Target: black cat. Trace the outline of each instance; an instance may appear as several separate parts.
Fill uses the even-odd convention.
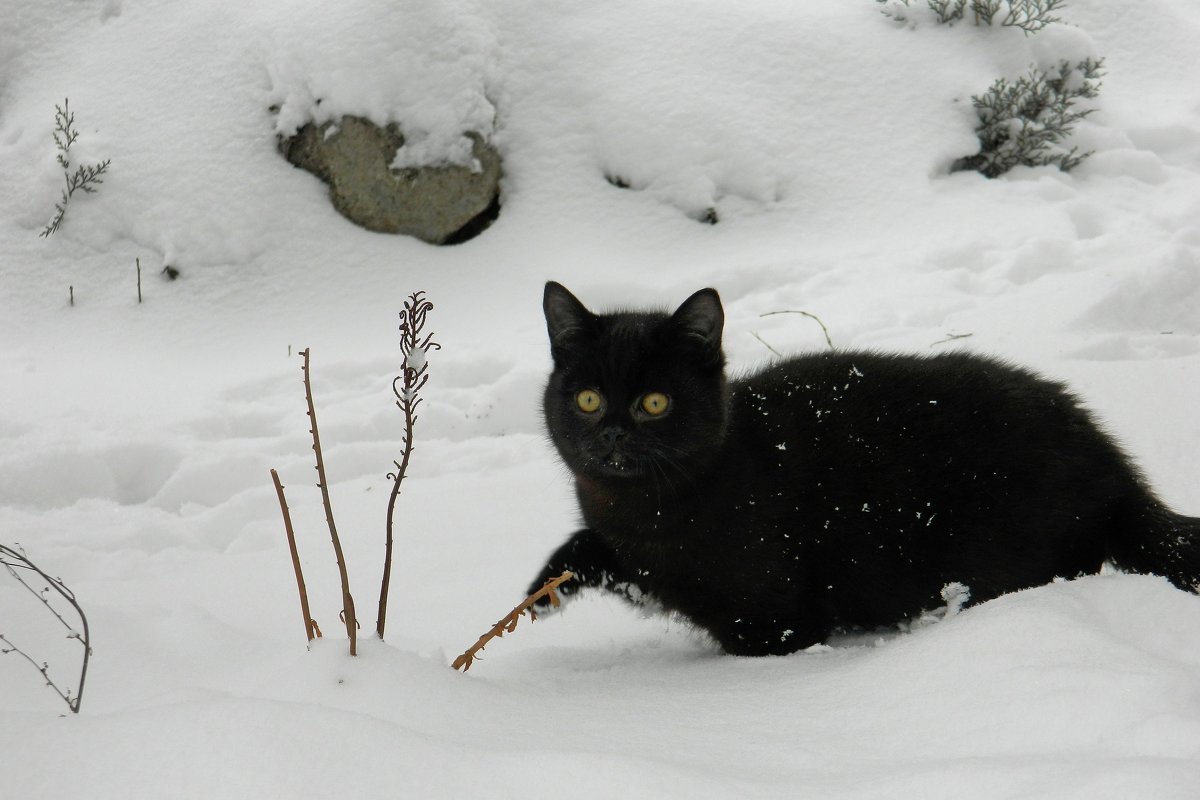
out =
[[[835,630],[891,625],[946,603],[940,596],[947,584],[963,584],[972,602],[1098,570],[1106,558],[1129,570],[1164,575],[1179,587],[1193,590],[1200,581],[1200,519],[1175,515],[1158,501],[1129,460],[1064,387],[998,361],[961,353],[926,357],[836,351],[787,359],[743,378],[726,381],[721,343],[724,314],[715,289],[695,292],[675,313],[590,313],[564,286],[548,282],[543,299],[554,365],[544,396],[545,419],[554,444],[573,476],[585,526],[553,554],[529,591],[569,568],[577,576],[560,593],[596,586],[680,613],[713,636],[729,654],[784,654],[821,642]]]

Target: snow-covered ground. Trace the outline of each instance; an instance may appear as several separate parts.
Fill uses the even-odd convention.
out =
[[[818,324],[785,308],[818,314],[837,346],[924,352],[958,347],[1004,356],[1070,382],[1122,440],[1172,507],[1200,515],[1200,6],[1193,0],[1075,0],[1045,32],[935,25],[919,0],[910,26],[888,20],[873,0],[718,2],[395,0],[221,2],[217,0],[87,0],[58,4],[0,1],[0,543],[14,543],[76,591],[89,616],[95,649],[80,716],[71,716],[23,659],[0,655],[0,796],[92,798],[471,797],[1194,798],[1200,781],[1200,600],[1151,577],[1108,574],[1013,594],[908,633],[857,636],[785,658],[727,658],[685,625],[594,597],[493,643],[466,676],[447,663],[517,602],[547,552],[576,525],[569,484],[542,434],[537,403],[549,361],[539,303],[544,280],[559,279],[591,305],[670,305],[711,284],[727,303],[727,351],[736,370],[783,352],[826,347]],[[464,127],[490,131],[505,160],[502,214],[484,235],[451,249],[358,230],[330,209],[323,185],[276,154],[275,133],[344,112],[399,122],[415,135],[408,162],[454,157]],[[1096,153],[1073,173],[1023,168],[993,182],[946,168],[975,149],[970,96],[1035,64],[1091,55],[1107,59],[1097,112],[1078,127],[1076,143]],[[427,290],[437,339],[400,520],[387,643],[372,640],[388,482],[403,422],[391,399],[402,300]],[[314,387],[333,500],[364,632],[354,660],[339,629],[337,574],[314,481],[297,351],[312,348]],[[73,687],[75,644],[21,587],[0,571],[0,632],[49,663],[55,680]],[[54,108],[68,96],[77,121],[74,163],[112,162],[98,193],[72,197],[61,231],[42,239],[63,179],[52,139]],[[287,483],[314,612],[327,637],[307,651],[270,469]],[[145,303],[137,305],[135,259],[141,259]]]

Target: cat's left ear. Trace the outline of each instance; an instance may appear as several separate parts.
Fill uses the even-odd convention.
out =
[[[673,324],[680,329],[690,338],[699,341],[716,350],[720,350],[724,319],[723,309],[717,290],[710,288],[705,288],[693,294],[676,310],[671,319]]]
[[[543,308],[552,349],[556,350],[570,338],[590,328],[596,318],[575,296],[559,283],[550,280],[545,286],[543,301]]]

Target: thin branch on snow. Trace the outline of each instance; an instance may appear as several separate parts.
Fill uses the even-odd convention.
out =
[[[528,611],[532,621],[538,617],[532,607],[535,601],[547,596],[552,606],[557,607],[561,602],[556,592],[557,588],[575,576],[569,571],[565,571],[560,576],[551,579],[540,589],[528,597],[478,639],[476,643],[455,659],[452,665],[453,669],[467,671],[483,649],[492,639],[503,637],[504,633],[512,633],[516,628],[520,617]]]
[[[829,348],[835,349],[828,329],[821,319],[816,314],[801,310],[781,310],[760,314],[760,318],[763,317],[786,314],[796,314],[804,316],[816,321],[820,327]]]
[[[89,625],[86,617],[73,592],[59,579],[51,577],[33,563],[23,552],[0,544],[0,564],[50,611],[69,632],[68,638],[78,640],[83,648],[82,661],[78,687],[73,698],[70,689],[62,690],[50,677],[47,662],[39,663],[4,635],[0,633],[0,640],[8,647],[0,647],[0,654],[16,653],[24,658],[40,672],[47,685],[64,700],[73,713],[79,713],[91,653]],[[52,605],[49,597],[51,589],[68,602],[79,617],[83,633],[77,632]],[[46,582],[46,586],[40,593],[22,577],[18,570],[35,573]]]

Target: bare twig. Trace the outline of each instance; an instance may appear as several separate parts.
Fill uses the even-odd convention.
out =
[[[961,334],[950,334],[946,337],[940,340],[931,343],[930,347],[935,346],[949,342],[971,337],[974,333],[965,333]]]
[[[141,304],[142,302],[141,272],[140,263],[140,258],[135,258],[137,277],[137,287],[138,303]]]
[[[424,292],[418,291],[410,296],[400,314],[401,349],[404,359],[401,373],[393,381],[393,391],[396,397],[396,404],[404,414],[405,426],[401,461],[395,463],[396,471],[387,475],[393,482],[387,509],[384,566],[378,608],[376,633],[381,640],[384,636],[393,555],[395,507],[413,450],[413,432],[417,418],[416,409],[422,401],[418,394],[429,380],[427,355],[430,350],[441,348],[432,338],[433,334],[421,336],[427,315],[434,305],[424,297]]]
[[[529,611],[532,620],[536,620],[536,613],[532,608],[533,604],[543,597],[548,597],[551,605],[557,607],[561,602],[556,593],[557,588],[574,577],[573,573],[566,571],[559,576],[551,579],[539,590],[527,598],[477,640],[477,642],[456,658],[452,665],[454,669],[468,670],[480,652],[492,639],[500,637],[515,630],[520,617]]]
[[[751,331],[751,335],[756,339],[773,354],[778,357],[783,357],[782,354],[773,347],[767,342],[756,332]]]
[[[760,317],[765,317],[783,314],[796,314],[805,316],[817,322],[823,332],[826,342],[830,349],[834,348],[828,329],[819,317],[809,312],[801,310],[782,310],[780,311],[768,312],[760,315]]]
[[[306,398],[311,425],[311,432],[318,476],[318,487],[320,488],[327,521],[339,569],[343,600],[343,608],[341,617],[345,624],[350,643],[350,655],[357,655],[357,622],[353,598],[351,594],[346,563],[334,520],[325,471],[311,386],[310,371],[310,352],[307,348],[300,353],[303,358],[303,373]]]
[[[307,639],[311,642],[316,637],[321,635],[311,615],[307,593],[289,509],[286,500],[283,486],[275,469],[270,471],[277,493],[285,526],[285,530],[293,563]]]
[[[69,632],[69,638],[79,641],[84,649],[78,686],[73,699],[69,688],[65,690],[60,689],[49,676],[49,665],[44,662],[40,664],[0,633],[0,639],[8,648],[0,648],[0,654],[16,653],[26,659],[42,674],[47,686],[53,689],[67,704],[73,713],[79,713],[91,653],[89,624],[85,615],[74,594],[60,579],[52,578],[32,562],[24,553],[0,544],[0,562],[13,577],[42,602]],[[82,633],[77,632],[51,604],[47,596],[51,588],[64,598],[72,607],[81,620]],[[48,586],[39,593],[18,573],[18,569],[35,573],[45,581]]]

